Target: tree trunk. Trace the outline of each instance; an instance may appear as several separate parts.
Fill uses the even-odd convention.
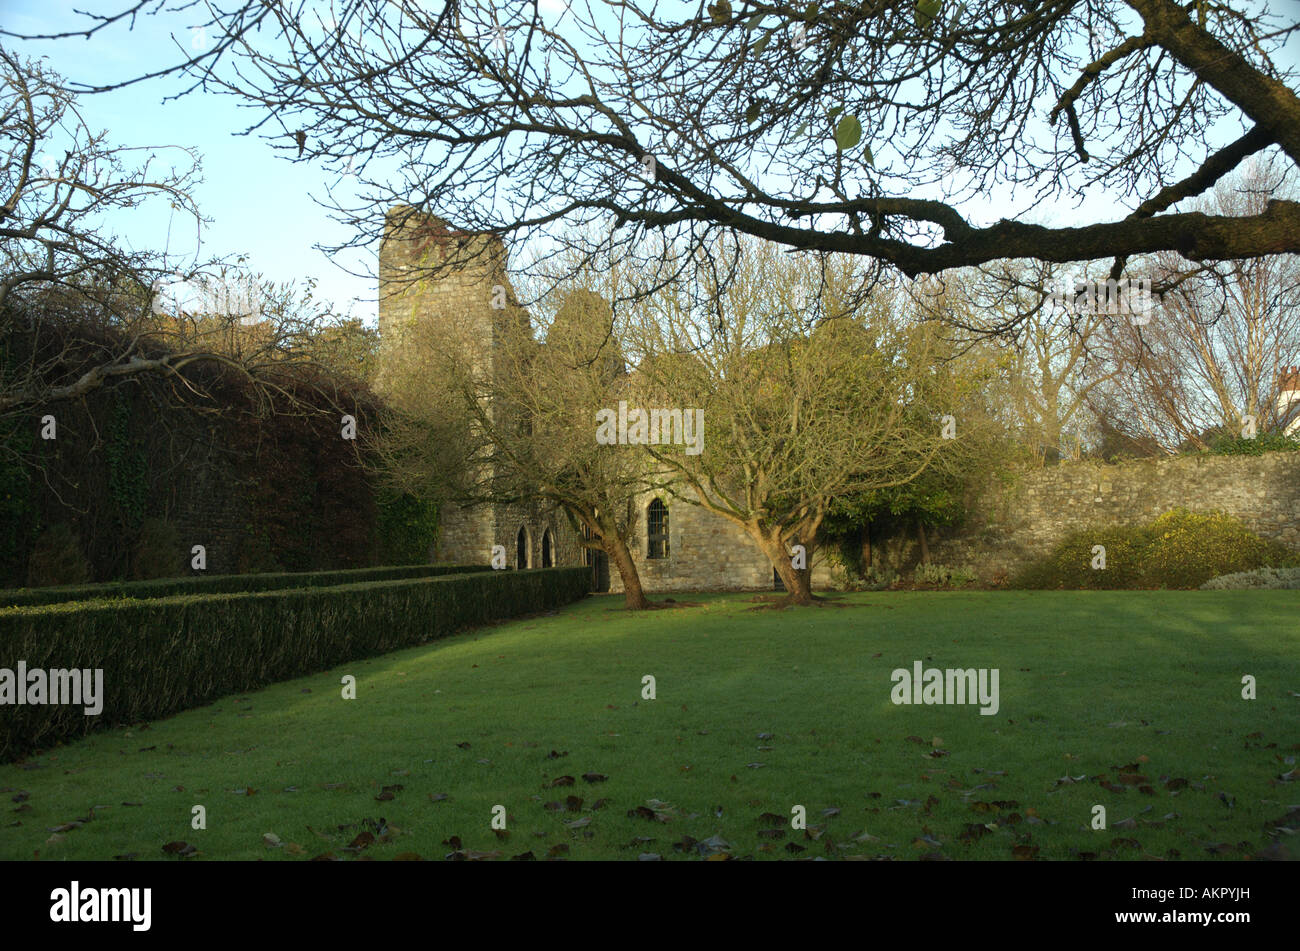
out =
[[[607,538],[605,552],[617,569],[623,583],[625,598],[625,607],[629,610],[640,610],[650,608],[650,603],[644,593],[635,564],[624,539],[614,536]]]
[[[926,564],[930,563],[930,555],[926,536],[923,523],[919,517],[916,522],[921,557],[921,563]]]
[[[797,570],[792,566],[790,554],[777,536],[764,536],[761,531],[750,530],[750,534],[758,543],[761,549],[768,557],[786,589],[788,603],[806,605],[813,603],[810,581],[811,570]]]
[[[871,542],[870,523],[868,522],[862,526],[860,531],[861,545],[861,559],[862,573],[865,577],[872,567],[873,550]]]

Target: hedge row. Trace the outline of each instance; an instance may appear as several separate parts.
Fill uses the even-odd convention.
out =
[[[180,595],[219,594],[319,587],[330,585],[421,578],[453,573],[487,571],[489,566],[441,565],[412,565],[310,572],[287,572],[229,575],[198,576],[130,582],[112,582],[39,588],[0,590],[0,608],[119,598],[148,599]]]
[[[103,709],[99,716],[86,716],[81,706],[45,704],[0,707],[0,763],[110,725],[156,719],[227,696],[333,667],[345,662],[427,642],[469,627],[516,616],[551,610],[586,596],[591,583],[589,567],[505,571],[290,590],[40,606],[0,613],[0,667],[14,672],[20,659],[29,669],[103,669]]]

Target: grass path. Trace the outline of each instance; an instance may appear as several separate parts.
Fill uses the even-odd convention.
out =
[[[1282,781],[1300,753],[1300,632],[1294,592],[1052,592],[862,593],[817,610],[756,611],[748,595],[698,595],[699,606],[628,616],[615,598],[593,597],[550,617],[526,619],[337,668],[136,728],[110,730],[1,770],[0,859],[167,859],[162,844],[180,840],[198,848],[194,860],[442,856],[461,850],[578,859],[699,858],[701,843],[720,835],[735,856],[1013,858],[1014,851],[1047,859],[1241,856],[1271,846],[1265,830],[1300,802],[1300,782]],[[890,671],[918,660],[928,667],[999,668],[1000,712],[983,717],[974,706],[895,706]],[[807,808],[809,834],[789,829],[795,804]],[[496,804],[509,814],[505,839],[489,825]],[[1089,829],[1094,804],[1107,807],[1107,830]],[[360,852],[344,851],[363,831],[382,835]],[[342,675],[357,677],[357,700],[340,698]],[[1258,700],[1241,699],[1243,674],[1257,678]],[[764,813],[786,818],[783,832],[765,832]],[[657,700],[640,698],[646,674],[656,677]],[[207,829],[190,828],[195,804],[206,809]]]

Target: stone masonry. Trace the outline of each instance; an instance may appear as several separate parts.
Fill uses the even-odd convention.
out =
[[[1023,474],[1008,484],[994,486],[980,496],[967,524],[930,541],[931,562],[952,565],[971,563],[983,580],[1012,574],[1035,558],[1047,553],[1065,534],[1085,528],[1145,522],[1178,506],[1200,512],[1220,510],[1238,518],[1255,533],[1300,550],[1300,452],[1276,452],[1254,457],[1197,455],[1125,462],[1111,465],[1089,462],[1064,464]],[[896,569],[915,559],[915,540],[891,546],[886,556]]]

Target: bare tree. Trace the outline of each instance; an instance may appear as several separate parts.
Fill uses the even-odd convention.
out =
[[[1104,360],[1100,343],[1102,329],[1117,320],[1128,320],[1128,314],[1109,313],[1119,308],[1107,305],[1075,308],[1076,279],[1056,265],[1021,260],[994,262],[976,269],[963,269],[943,277],[920,282],[912,297],[922,316],[954,328],[954,344],[963,350],[993,336],[1001,368],[998,398],[1008,431],[1016,433],[1030,457],[1039,465],[1062,458],[1079,458],[1084,448],[1090,421],[1089,395],[1115,372]]]
[[[1176,256],[1165,254],[1155,263],[1169,289],[1148,325],[1109,324],[1104,335],[1105,354],[1112,366],[1113,401],[1125,406],[1129,434],[1149,436],[1169,451],[1188,445],[1205,450],[1215,436],[1263,433],[1280,429],[1279,388],[1286,371],[1300,357],[1300,257],[1289,254],[1215,263],[1192,269]],[[1295,200],[1295,188],[1284,184],[1285,169],[1257,161],[1219,184],[1212,194],[1197,204],[1202,212],[1248,217],[1280,199]]]
[[[174,385],[163,390],[198,409],[209,394],[195,369],[216,364],[252,383],[261,412],[317,411],[296,398],[295,388],[305,383],[319,395],[337,396],[337,376],[321,366],[320,331],[336,320],[331,307],[313,296],[311,288],[271,283],[236,262],[208,258],[181,269],[163,248],[134,249],[110,228],[111,221],[150,202],[166,202],[174,225],[179,218],[199,230],[205,222],[190,193],[201,173],[197,153],[178,146],[120,146],[94,128],[61,78],[39,61],[24,61],[0,46],[0,340],[0,416],[14,416],[93,396],[104,388],[141,375],[163,376]],[[289,381],[289,375],[314,365],[317,372]],[[179,168],[158,156],[179,155]]]
[[[292,159],[356,173],[362,200],[336,203],[339,215],[357,224],[356,247],[379,237],[388,205],[410,202],[474,232],[519,233],[572,242],[585,222],[604,221],[603,250],[642,251],[647,230],[666,230],[705,247],[716,229],[742,232],[794,248],[862,255],[914,277],[1013,257],[1062,262],[1111,259],[1117,275],[1131,256],[1171,250],[1190,260],[1241,260],[1300,249],[1300,203],[1278,198],[1240,217],[1173,210],[1178,202],[1202,193],[1252,154],[1272,149],[1292,165],[1300,161],[1300,110],[1295,67],[1280,56],[1300,25],[1260,0],[1006,0],[959,4],[949,0],[867,0],[829,3],[701,2],[692,15],[643,0],[574,0],[557,11],[534,0],[503,5],[489,0],[339,0],[322,9],[284,0],[238,0],[230,6],[182,3],[211,46],[97,90],[169,74],[184,74],[190,90],[229,92],[264,109],[252,127]],[[1125,211],[1074,227],[1037,224],[1040,209],[1094,195]],[[162,9],[138,0],[107,15],[88,16],[83,29],[44,36],[89,37]],[[995,223],[981,224],[973,201],[1002,189],[1020,206]]]

